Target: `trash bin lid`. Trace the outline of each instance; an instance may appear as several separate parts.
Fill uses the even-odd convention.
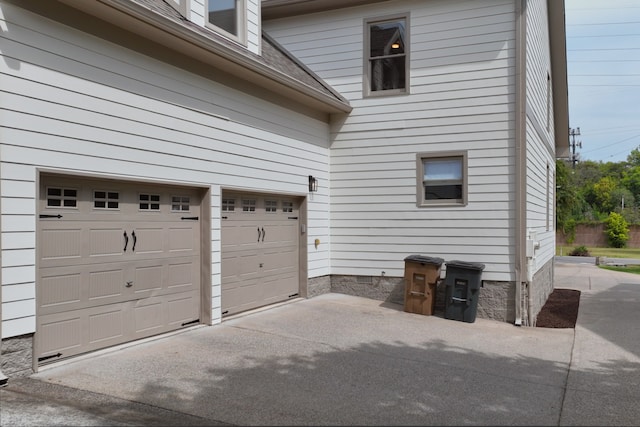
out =
[[[465,269],[476,270],[484,270],[486,264],[471,262],[456,260],[446,261],[446,266],[449,267],[449,266],[454,267]]]
[[[423,264],[432,264],[440,266],[444,261],[444,259],[437,257],[433,257],[418,255],[410,255],[405,258],[404,261],[408,261],[415,262]]]

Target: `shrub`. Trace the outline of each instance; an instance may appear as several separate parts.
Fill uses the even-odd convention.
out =
[[[587,247],[583,245],[582,246],[578,246],[573,249],[570,253],[569,255],[572,256],[590,256],[590,254]]]
[[[607,235],[609,244],[612,247],[617,248],[621,248],[625,247],[627,242],[629,239],[629,227],[627,222],[621,214],[615,212],[611,212],[605,222],[605,231]]]

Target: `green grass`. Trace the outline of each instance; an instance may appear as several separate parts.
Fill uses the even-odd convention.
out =
[[[630,273],[635,274],[639,274],[640,276],[640,265],[622,266],[606,266],[600,265],[599,268],[615,271]]]
[[[635,258],[640,259],[640,248],[609,248],[591,247],[587,247],[590,256],[598,257],[599,256],[615,258]],[[556,255],[563,256],[568,256],[575,247],[580,245],[562,245],[556,247]]]

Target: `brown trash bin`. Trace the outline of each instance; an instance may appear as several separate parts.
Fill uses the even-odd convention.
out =
[[[425,315],[433,315],[435,306],[437,285],[440,280],[441,267],[444,261],[442,258],[417,255],[411,255],[405,258],[405,299],[404,312],[415,313]]]

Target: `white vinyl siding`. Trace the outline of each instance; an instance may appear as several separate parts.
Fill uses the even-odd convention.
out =
[[[484,280],[515,281],[514,265],[513,192],[514,155],[515,3],[510,0],[468,1],[437,0],[428,2],[402,1],[387,2],[288,19],[284,18],[262,23],[267,31],[349,100],[355,110],[334,129],[331,151],[331,269],[333,274],[343,274],[403,276],[404,257],[415,254],[485,263]],[[410,11],[411,58],[410,69],[411,95],[398,97],[363,98],[362,89],[363,40],[362,19],[390,16]],[[416,153],[467,152],[468,168],[468,202],[467,206],[423,208],[416,207]]]
[[[329,129],[327,123],[173,67],[30,13],[12,5],[1,3],[0,24],[4,30],[0,35],[4,57],[0,62],[0,79],[2,83],[1,141],[2,235],[2,333],[4,338],[35,332],[36,191],[38,168],[74,174],[93,174],[132,181],[139,179],[211,188],[212,306],[214,324],[220,321],[220,203],[221,188],[240,188],[302,196],[308,195],[308,175],[318,176],[321,185],[318,192],[309,197],[307,237],[311,248],[316,237],[328,242],[328,161]],[[308,271],[311,277],[328,275],[328,251],[309,250]]]
[[[535,232],[536,238],[541,244],[540,249],[536,250],[534,262],[534,273],[552,259],[555,254],[555,187],[553,178],[555,173],[553,108],[552,100],[548,91],[548,75],[551,71],[546,0],[528,0],[527,5],[527,67],[526,71],[527,117],[527,192],[527,232]],[[553,225],[548,229],[547,224]]]

